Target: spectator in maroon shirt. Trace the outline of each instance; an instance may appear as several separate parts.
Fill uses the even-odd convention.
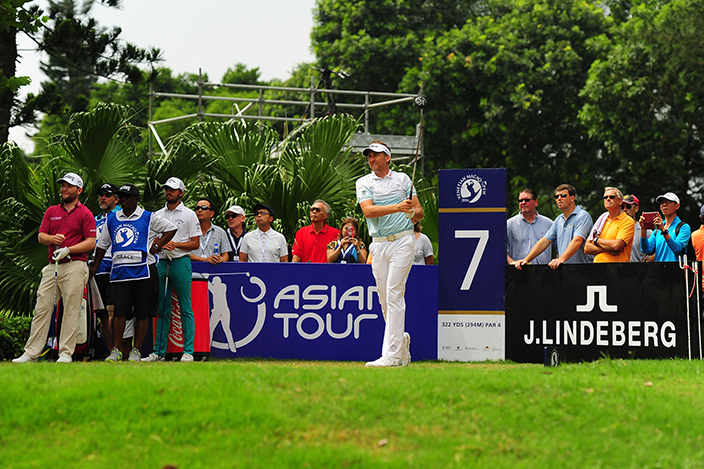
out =
[[[13,360],[16,364],[36,361],[46,343],[55,300],[61,297],[64,307],[64,312],[59,341],[59,358],[57,362],[70,364],[76,344],[78,320],[85,285],[88,279],[87,255],[94,249],[96,238],[96,222],[90,210],[78,201],[83,189],[83,181],[76,173],[67,173],[64,177],[57,180],[61,185],[61,204],[50,207],[46,212],[41,223],[38,237],[39,243],[49,247],[49,264],[42,270],[42,280],[37,293],[37,300],[29,338],[23,355]]]

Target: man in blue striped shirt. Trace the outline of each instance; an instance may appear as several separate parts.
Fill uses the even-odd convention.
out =
[[[584,252],[585,241],[588,237],[593,225],[590,214],[575,204],[576,192],[575,188],[568,184],[562,184],[556,188],[555,196],[557,206],[563,213],[556,218],[550,230],[536,244],[528,255],[523,259],[517,260],[513,265],[521,271],[522,266],[528,264],[553,243],[556,242],[558,256],[547,265],[554,270],[564,263],[591,263],[590,259]]]
[[[410,362],[410,335],[405,332],[405,284],[413,263],[414,249],[413,222],[423,219],[423,211],[408,175],[390,170],[389,166],[391,153],[387,145],[377,140],[363,150],[372,172],[356,181],[357,198],[364,213],[372,242],[369,253],[372,257],[372,269],[376,282],[379,299],[386,322],[381,357],[365,365],[372,367],[384,367],[407,366]]]

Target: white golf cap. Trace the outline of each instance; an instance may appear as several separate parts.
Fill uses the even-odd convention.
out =
[[[183,181],[178,178],[174,177],[170,177],[163,185],[162,183],[162,190],[164,187],[168,187],[172,189],[179,189],[185,192],[185,187]]]
[[[362,152],[364,156],[368,156],[368,153],[371,151],[380,153],[384,153],[390,156],[391,156],[391,153],[388,147],[383,144],[379,143],[372,143],[367,147]]]
[[[226,210],[226,213],[229,212],[239,215],[245,215],[245,211],[239,206],[237,205],[233,205]]]
[[[666,200],[674,202],[678,204],[680,203],[680,200],[678,196],[671,192],[668,192],[662,195],[661,195],[656,198],[656,203],[660,204],[664,200]]]
[[[64,175],[63,177],[56,180],[57,183],[64,182],[83,189],[83,182],[82,178],[75,173],[69,172]]]

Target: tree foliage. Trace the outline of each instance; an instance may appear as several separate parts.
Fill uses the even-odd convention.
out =
[[[583,123],[588,127],[590,136],[603,144],[602,160],[613,182],[627,187],[641,198],[643,208],[655,208],[655,196],[671,190],[679,195],[690,223],[697,223],[698,206],[703,202],[704,164],[702,141],[704,94],[704,33],[701,27],[704,21],[704,0],[674,0],[660,5],[651,2],[634,2],[629,20],[620,24],[612,38],[600,37],[594,46],[606,51],[604,58],[593,63],[587,83],[581,93],[586,102],[580,114]]]
[[[75,0],[50,1],[47,14],[35,5],[27,6],[28,0],[3,0],[0,10],[0,68],[3,78],[0,84],[0,143],[7,142],[9,127],[33,123],[38,112],[57,113],[69,112],[84,108],[87,97],[79,94],[71,96],[62,78],[56,74],[51,81],[42,84],[42,90],[37,94],[29,93],[23,102],[18,101],[16,95],[20,85],[29,83],[27,77],[15,77],[15,64],[18,59],[17,48],[17,33],[27,34],[37,45],[37,50],[46,54],[52,59],[44,64],[51,71],[66,70],[84,77],[91,76],[118,78],[133,82],[144,79],[139,65],[155,63],[160,60],[160,51],[156,49],[143,49],[121,40],[121,28],[104,29],[100,27],[95,20],[87,16],[92,2],[87,0],[81,7]],[[112,7],[119,7],[120,0],[99,0],[102,4]]]

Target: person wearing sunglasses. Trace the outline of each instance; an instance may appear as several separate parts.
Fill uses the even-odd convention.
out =
[[[240,252],[240,262],[288,262],[288,247],[284,235],[274,230],[271,225],[274,220],[274,210],[269,206],[261,203],[254,205],[253,209],[257,230],[249,232],[244,236]]]
[[[191,251],[190,257],[191,261],[202,262],[208,262],[213,265],[227,261],[231,252],[231,248],[225,230],[213,224],[212,219],[215,215],[215,204],[208,198],[201,198],[197,203],[194,209],[200,225],[202,233],[198,249]]]
[[[310,209],[310,219],[312,224],[299,229],[296,234],[292,249],[292,262],[302,262],[323,263],[327,262],[327,245],[340,237],[340,232],[337,228],[329,226],[327,223],[331,210],[329,204],[322,200],[316,200],[312,205]]]
[[[507,220],[507,236],[506,240],[507,262],[513,264],[514,260],[525,258],[538,241],[544,236],[553,224],[552,220],[545,216],[541,215],[537,212],[538,200],[537,192],[530,188],[525,188],[520,192],[518,200],[519,213]],[[551,249],[547,249],[533,259],[532,264],[539,264],[544,265],[549,263],[551,259]]]
[[[244,224],[246,216],[244,210],[239,205],[233,205],[225,212],[225,217],[228,227],[226,232],[231,249],[230,261],[239,262],[240,249],[245,235],[247,231]]]
[[[594,224],[585,246],[585,253],[594,256],[593,263],[618,262],[629,262],[631,258],[635,221],[626,213],[622,211],[623,195],[621,191],[614,187],[605,187],[603,201],[606,212],[601,215]]]
[[[672,262],[677,261],[679,257],[687,253],[687,248],[691,233],[691,227],[677,216],[677,211],[680,207],[680,200],[678,196],[670,191],[656,198],[656,203],[660,204],[660,213],[656,214],[653,220],[654,228],[650,236],[646,238],[645,227],[646,218],[642,214],[639,220],[641,226],[641,251],[648,252],[655,252],[654,262]]]
[[[641,250],[640,242],[641,236],[641,227],[639,222],[638,224],[639,201],[638,197],[632,194],[624,195],[624,198],[622,204],[622,211],[634,220],[634,240],[631,252],[631,257],[630,262],[643,262],[648,255]],[[649,229],[646,237],[650,236]]]
[[[155,254],[178,232],[175,224],[138,206],[140,190],[132,184],[123,184],[117,192],[120,202],[121,210],[109,216],[97,242],[95,262],[90,270],[91,276],[96,274],[100,264],[107,252],[111,250],[113,260],[110,273],[110,280],[115,306],[112,324],[113,347],[105,361],[110,362],[122,361],[125,345],[130,348],[129,361],[140,361],[142,357],[140,350],[148,329],[148,321],[157,316],[159,305],[159,278],[156,265],[157,260]],[[134,318],[134,344],[129,340],[125,340],[124,333],[127,321]]]
[[[527,265],[554,242],[556,246],[558,257],[550,261],[548,265],[553,270],[565,263],[591,263],[590,258],[584,253],[584,243],[592,229],[593,223],[591,216],[575,203],[576,191],[574,187],[568,184],[563,184],[556,187],[555,194],[556,203],[562,214],[556,217],[553,224],[544,237],[540,239],[525,258],[515,261],[513,265],[521,271],[522,266]]]

